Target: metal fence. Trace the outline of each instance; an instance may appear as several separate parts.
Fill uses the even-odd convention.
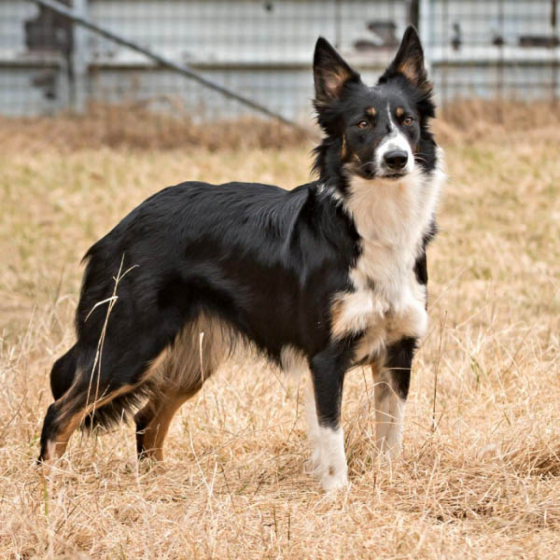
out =
[[[310,70],[314,43],[318,35],[326,36],[371,83],[390,59],[407,24],[413,22],[419,27],[440,102],[447,103],[460,97],[505,97],[522,100],[558,98],[559,88],[557,76],[560,50],[557,23],[558,0],[141,0],[62,0],[57,2],[106,31],[160,56],[158,64],[141,52],[85,28],[33,0],[0,0],[0,114],[15,116],[50,115],[66,110],[84,112],[92,104],[136,104],[158,111],[186,113],[197,119],[231,118],[253,112],[249,106],[177,72],[177,66],[186,66],[206,79],[289,120],[306,121],[311,115],[312,79]],[[160,60],[171,62],[168,68]]]

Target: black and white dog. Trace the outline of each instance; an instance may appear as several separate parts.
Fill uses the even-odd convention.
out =
[[[309,412],[314,472],[325,491],[343,487],[348,479],[340,417],[344,377],[352,366],[370,364],[374,372],[378,450],[394,457],[401,448],[403,414],[416,342],[427,330],[426,296],[427,275],[426,246],[435,233],[435,206],[443,180],[442,155],[428,127],[434,111],[419,38],[414,28],[407,28],[396,57],[374,87],[367,87],[356,73],[323,38],[318,39],[314,56],[315,106],[325,138],[316,150],[315,166],[320,180],[289,191],[273,186],[248,183],[208,184],[189,181],[163,190],[142,203],[90,249],[76,319],[77,343],[54,364],[50,380],[55,402],[49,407],[42,430],[40,461],[52,461],[62,454],[73,431],[79,426],[109,425],[135,409],[138,455],[161,459],[163,442],[174,413],[190,397],[194,395],[236,346],[247,343],[285,370],[296,369],[311,372],[313,391]]]

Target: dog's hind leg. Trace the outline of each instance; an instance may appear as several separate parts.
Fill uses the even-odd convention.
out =
[[[163,447],[164,441],[169,429],[170,424],[175,414],[181,406],[191,396],[180,393],[170,392],[169,393],[152,397],[146,405],[135,415],[136,429],[137,452],[139,459],[149,458],[158,461],[163,461]]]
[[[231,350],[233,337],[230,329],[218,320],[201,315],[197,319],[186,325],[168,350],[156,376],[157,384],[153,395],[148,402],[135,416],[136,427],[137,449],[139,459],[147,458],[159,461],[163,460],[163,445],[172,419],[183,403],[196,394],[202,387],[204,383],[215,371]]]
[[[383,363],[372,364],[372,370],[374,381],[377,432],[376,439],[377,447],[380,453],[390,458],[395,458],[401,453],[405,405],[409,389],[412,362],[416,347],[416,338],[405,337],[398,342],[391,345],[387,350],[387,355]]]
[[[136,390],[147,381],[155,369],[152,365],[153,360],[143,358],[140,351],[137,356],[133,353],[114,348],[112,352],[107,348],[108,357],[103,359],[103,372],[96,371],[94,365],[95,351],[87,352],[89,359],[77,359],[78,364],[71,387],[49,407],[43,425],[41,436],[40,462],[50,462],[60,457],[65,451],[71,435],[84,419],[116,398]]]

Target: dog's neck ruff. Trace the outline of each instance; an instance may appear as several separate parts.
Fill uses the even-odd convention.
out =
[[[341,203],[343,199],[342,195],[337,188],[333,185],[329,185],[321,182],[317,186],[317,194],[321,197],[329,198],[333,200],[333,201],[337,203]]]
[[[394,260],[390,268],[401,267],[411,270],[422,248],[423,238],[429,231],[434,218],[439,193],[445,178],[442,149],[437,149],[437,165],[435,169],[426,173],[418,166],[410,173],[401,179],[386,179],[382,178],[367,180],[356,176],[349,180],[348,194],[344,200],[345,208],[353,220],[357,231],[362,241],[362,249],[365,254],[372,249],[392,255]],[[374,265],[373,276],[369,279],[375,280],[382,272]]]

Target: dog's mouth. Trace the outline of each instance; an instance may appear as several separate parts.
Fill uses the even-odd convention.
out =
[[[409,173],[405,170],[390,170],[385,168],[377,169],[374,163],[367,163],[367,164],[348,166],[347,171],[360,177],[367,180],[383,179],[394,180],[398,180],[403,178]]]
[[[406,172],[389,172],[391,173],[386,173],[381,176],[382,178],[387,179],[391,179],[393,180],[400,179],[406,176]]]

